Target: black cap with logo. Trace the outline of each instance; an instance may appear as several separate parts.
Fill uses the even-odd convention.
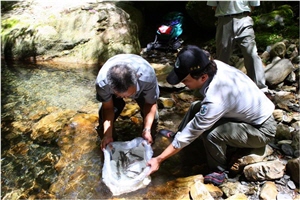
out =
[[[210,63],[209,56],[203,50],[196,46],[192,45],[189,45],[185,47],[178,53],[174,68],[167,77],[167,82],[172,85],[175,85],[179,83],[187,76],[192,72],[198,70],[202,70]]]

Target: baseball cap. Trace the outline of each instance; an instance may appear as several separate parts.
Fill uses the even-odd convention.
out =
[[[167,77],[167,82],[172,85],[175,85],[179,83],[187,76],[192,72],[198,70],[203,70],[210,63],[209,56],[203,50],[196,46],[192,45],[189,45],[185,47],[178,53],[176,60],[174,68]]]

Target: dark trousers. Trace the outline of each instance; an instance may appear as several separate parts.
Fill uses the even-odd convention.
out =
[[[119,117],[125,106],[125,101],[122,99],[124,98],[118,98],[114,95],[112,95],[114,107],[114,122]],[[157,131],[158,121],[158,113],[157,110],[155,116],[151,129],[151,134],[154,140]],[[138,98],[134,100],[137,102],[138,106],[139,105],[142,118],[144,119],[143,107],[144,107],[145,102],[144,98]],[[101,128],[102,129],[103,124],[102,107],[103,106],[101,106],[98,112],[99,118],[99,125],[97,129]],[[114,133],[113,133],[114,135],[116,134]],[[115,135],[114,137],[116,137]]]

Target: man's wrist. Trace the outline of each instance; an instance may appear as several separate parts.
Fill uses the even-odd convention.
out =
[[[112,137],[113,134],[111,132],[107,132],[103,134],[105,135],[104,136],[108,137]]]
[[[151,132],[151,129],[149,128],[145,128],[144,127],[143,132]]]

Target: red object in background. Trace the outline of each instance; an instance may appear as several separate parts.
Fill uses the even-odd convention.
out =
[[[163,25],[158,28],[158,29],[160,33],[164,34],[168,34],[169,35],[171,33],[172,29],[172,27],[170,26]]]

